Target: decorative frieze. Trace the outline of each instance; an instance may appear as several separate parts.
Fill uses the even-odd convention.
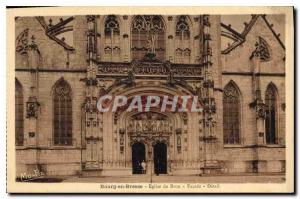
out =
[[[162,64],[138,64],[134,69],[134,73],[136,76],[149,75],[163,75],[165,76],[169,74],[169,72],[167,68]],[[102,64],[98,66],[98,74],[101,75],[115,75],[113,76],[120,75],[127,75],[129,70],[131,70],[131,66],[127,65],[117,64]],[[191,77],[195,76],[200,77],[202,74],[202,68],[199,66],[188,66],[184,65],[180,66],[174,65],[173,67],[172,65],[173,74],[177,76],[180,76],[185,77],[183,76]]]

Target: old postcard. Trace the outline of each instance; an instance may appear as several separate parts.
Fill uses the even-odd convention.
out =
[[[294,193],[294,62],[293,7],[287,7],[202,7],[173,8],[169,7],[65,7],[49,8],[21,8],[7,9],[7,59],[7,97],[8,101],[7,146],[8,193],[58,193],[62,192],[77,193],[210,193]]]

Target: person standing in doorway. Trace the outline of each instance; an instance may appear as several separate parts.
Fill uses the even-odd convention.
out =
[[[143,160],[141,164],[142,168],[142,174],[146,174],[146,167],[147,165],[145,161]]]

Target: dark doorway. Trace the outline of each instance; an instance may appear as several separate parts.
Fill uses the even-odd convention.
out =
[[[132,146],[132,168],[133,174],[142,174],[142,170],[141,163],[144,159],[145,161],[145,145],[141,143],[137,142],[139,143],[134,143]]]
[[[154,168],[155,174],[167,174],[167,145],[164,143],[158,143],[154,145]]]

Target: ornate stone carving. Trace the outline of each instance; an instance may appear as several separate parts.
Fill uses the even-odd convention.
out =
[[[182,119],[184,123],[184,125],[187,125],[188,120],[188,116],[186,112],[183,112],[180,114]]]
[[[35,97],[29,97],[29,99],[26,104],[26,117],[29,118],[37,118],[38,116],[38,108],[40,104],[37,102],[37,98]]]
[[[203,15],[203,25],[206,26],[210,27],[209,16],[210,15]]]
[[[169,74],[168,75],[167,84],[173,86],[174,86],[175,82],[174,75],[174,71],[170,63],[171,62],[167,62],[166,61],[165,66]]]
[[[265,119],[266,117],[266,110],[267,106],[263,103],[261,99],[256,99],[256,100],[252,102],[249,104],[250,108],[255,108],[256,112],[256,116],[257,120],[259,118]]]
[[[183,15],[182,14],[179,18],[178,16],[178,21],[177,21],[175,34],[178,36],[183,35],[190,36],[190,32],[188,23],[187,22],[187,17]]]
[[[140,113],[133,116],[132,117],[128,122],[127,127],[127,131],[130,137],[131,143],[134,143],[135,141],[139,141],[143,140],[145,142],[164,141],[168,142],[169,141],[169,137],[172,133],[172,127],[170,122],[167,116],[157,113],[148,112],[146,113]]]
[[[34,35],[31,36],[31,38],[29,38],[29,29],[25,29],[24,31],[20,33],[16,40],[16,52],[22,54],[27,53],[28,50],[37,50],[39,52],[37,44],[36,44]]]
[[[257,103],[256,106],[256,117],[259,118],[265,119],[266,117],[266,105],[263,103]]]
[[[224,95],[229,98],[232,99],[238,98],[236,97],[240,95],[239,94],[237,90],[234,86],[233,84],[229,83],[226,87],[226,89],[224,91]]]
[[[145,114],[139,114],[135,116],[130,120],[127,128],[128,132],[132,133],[136,133],[139,134],[151,132],[154,133],[159,133],[159,134],[172,131],[171,130],[171,128],[170,123],[166,116],[160,115],[162,114],[152,113],[149,113]]]
[[[120,141],[119,139],[120,144],[119,142],[120,146],[120,153],[123,154],[124,153],[125,143],[125,137],[124,139],[125,130],[124,129],[120,129],[119,131],[120,137],[119,136]]]
[[[140,63],[135,67],[134,72],[136,76],[141,75],[155,75],[157,76],[164,75],[164,76],[169,74],[169,71],[167,67],[166,68],[164,64],[154,64]],[[127,75],[129,70],[130,70],[131,66],[118,64],[114,64],[108,65],[109,64],[102,65],[102,64],[98,66],[98,71],[99,75],[115,75],[113,76],[120,75]],[[173,67],[172,65],[173,74],[177,76],[183,76],[181,77],[188,76],[194,76],[201,77],[202,75],[202,68],[198,66],[180,66],[174,65]]]
[[[203,87],[206,88],[214,88],[214,81],[209,79],[210,80],[206,80],[204,83],[203,81]]]
[[[88,78],[90,79],[86,79],[86,81],[85,81],[87,86],[92,86],[90,85],[96,86],[97,84],[97,79],[93,78]]]
[[[177,130],[176,128],[176,137],[177,149],[178,153],[181,153],[181,139],[182,129],[178,128]]]
[[[216,113],[216,108],[215,99],[213,98],[203,98],[202,100],[204,104],[204,111],[207,113]]]
[[[26,53],[28,48],[29,40],[28,42],[29,29],[25,29],[25,30],[21,32],[17,38],[16,43],[16,52],[20,53],[21,54]]]
[[[114,81],[113,80],[109,80],[97,79],[98,82],[97,85],[99,89],[103,88],[101,89],[106,89],[110,87],[112,84],[113,86]]]
[[[86,18],[87,18],[87,22],[91,22],[95,21],[96,17],[95,15],[87,15]]]
[[[270,52],[270,48],[268,44],[265,39],[264,39],[261,37],[259,37],[258,43],[257,41],[255,45],[255,49],[252,53],[251,58],[254,56],[258,56],[259,57],[261,61],[269,61],[271,57]]]
[[[85,104],[85,109],[86,113],[90,112],[89,113],[97,112],[97,104],[96,106],[97,102],[97,98],[86,97]]]

